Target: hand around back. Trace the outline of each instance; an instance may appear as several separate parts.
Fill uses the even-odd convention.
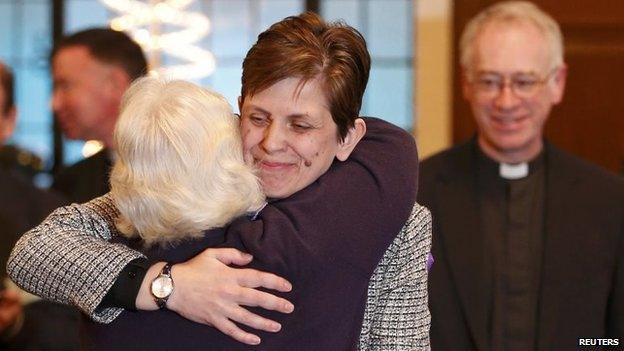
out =
[[[255,289],[259,287],[288,293],[292,288],[291,283],[276,275],[251,269],[230,267],[230,265],[243,266],[251,262],[252,256],[234,249],[222,248],[209,248],[188,261],[173,265],[172,272],[175,288],[167,303],[167,308],[192,321],[213,326],[238,341],[252,345],[259,344],[261,340],[258,336],[244,331],[237,326],[235,322],[260,330],[277,333],[281,328],[280,324],[250,312],[242,306],[259,307],[284,313],[291,313],[295,308],[289,301]],[[165,263],[160,262],[150,267],[143,282],[135,304],[139,310],[157,310],[156,303],[151,295],[149,286],[151,282],[159,273]]]

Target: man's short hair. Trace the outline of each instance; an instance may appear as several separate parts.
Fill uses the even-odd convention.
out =
[[[341,22],[327,23],[316,14],[309,12],[296,16],[288,17],[276,23],[259,35],[257,41],[248,52],[243,63],[241,99],[251,96],[286,78],[301,78],[300,90],[305,83],[319,77],[321,86],[326,95],[332,117],[338,128],[339,139],[343,139],[359,114],[370,71],[370,58],[364,37],[355,29]]]
[[[2,108],[2,113],[8,113],[15,105],[14,94],[15,96],[14,87],[14,78],[13,74],[11,70],[7,65],[0,61],[0,86],[5,95],[5,104]]]
[[[550,65],[549,69],[553,69],[563,63],[563,37],[559,26],[553,18],[531,2],[525,1],[503,1],[490,6],[483,10],[469,21],[465,27],[460,40],[460,63],[463,68],[469,70],[474,62],[474,41],[484,27],[488,24],[493,22],[506,24],[521,23],[530,23],[543,33],[550,50]]]
[[[250,167],[245,164],[242,154],[242,144],[238,120],[225,98],[191,83],[179,80],[169,81],[160,78],[144,77],[135,81],[126,92],[122,100],[121,111],[114,134],[114,147],[117,157],[111,176],[111,194],[120,213],[117,228],[129,237],[139,235],[147,244],[172,242],[193,236],[199,236],[205,230],[223,226],[247,212],[258,210],[265,202],[259,181]]]
[[[56,44],[52,51],[50,58],[53,59],[60,50],[70,47],[85,47],[94,58],[101,62],[114,65],[123,69],[132,81],[148,73],[148,66],[147,61],[141,47],[126,34],[122,32],[106,28],[92,28],[77,32],[64,38]]]

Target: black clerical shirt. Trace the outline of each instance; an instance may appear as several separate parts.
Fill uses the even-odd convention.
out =
[[[479,206],[482,226],[487,243],[485,254],[489,267],[484,267],[492,279],[493,293],[490,299],[489,321],[491,342],[491,350],[520,351],[536,350],[537,313],[539,303],[538,294],[539,290],[543,241],[545,178],[544,157],[543,153],[529,163],[529,171],[526,177],[512,180],[503,178],[500,173],[500,164],[488,158],[482,152],[478,151],[479,172],[478,176]]]

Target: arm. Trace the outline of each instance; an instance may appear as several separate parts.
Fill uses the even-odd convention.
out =
[[[50,300],[75,306],[91,316],[94,320],[107,323],[113,320],[122,310],[117,308],[96,309],[123,268],[131,261],[143,255],[122,245],[106,242],[117,233],[114,223],[117,212],[110,197],[103,196],[83,205],[75,204],[57,209],[42,223],[22,236],[14,248],[9,259],[7,270],[12,280],[25,290]]]
[[[143,256],[138,252],[119,244],[113,244],[106,241],[119,234],[113,224],[118,213],[110,196],[106,195],[81,205],[76,204],[57,209],[41,224],[24,235],[18,242],[12,252],[7,268],[10,278],[24,289],[47,299],[76,306],[99,322],[110,323],[124,310],[117,307],[98,308],[103,298],[111,288],[120,274],[130,262]],[[241,314],[239,303],[286,312],[291,311],[293,307],[288,301],[254,289],[260,287],[282,291],[289,291],[291,287],[287,281],[272,274],[246,269],[238,269],[227,267],[231,263],[241,265],[248,263],[253,257],[231,249],[208,249],[197,257],[176,268],[176,270],[190,271],[192,280],[187,286],[206,286],[208,290],[193,295],[192,303],[173,310],[194,321],[211,325],[240,341],[253,344],[258,338],[251,334],[231,329],[229,318],[263,330],[276,331],[276,323],[252,314]],[[138,306],[144,309],[156,309],[155,304],[146,287],[156,275],[161,262],[151,266],[143,281],[144,290],[147,294],[147,302]]]
[[[427,274],[426,263],[431,244],[431,214],[425,207],[415,204],[411,215],[400,233],[388,249],[376,269],[369,284],[368,299],[358,349],[363,351],[384,350],[430,350],[429,336],[430,316],[428,308],[427,283]]]
[[[268,270],[295,282],[295,288],[288,298],[296,304],[310,301],[312,295],[316,301],[326,300],[352,314],[361,306],[364,311],[364,301],[353,309],[343,307],[353,305],[352,286],[341,277],[356,281],[358,294],[364,294],[370,277],[382,256],[409,216],[415,200],[418,163],[415,144],[412,136],[399,128],[377,120],[366,120],[368,132],[346,162],[335,162],[328,172],[310,186],[287,199],[276,201],[264,209],[256,221],[240,220],[229,226],[227,237],[227,244],[250,253],[255,257],[250,266],[262,270]],[[173,274],[176,284],[171,309],[186,306],[190,309],[198,305],[193,294],[211,293],[210,285],[193,284],[191,269],[183,269],[187,263],[173,266]],[[271,314],[269,318],[287,322],[278,338],[287,341],[289,336],[294,337],[303,326],[296,319],[311,308],[307,305],[295,310],[295,315],[285,318]],[[138,296],[146,296],[146,302],[151,303],[145,284]],[[265,348],[277,342],[276,338],[265,339]],[[336,284],[346,288],[339,292],[333,289]],[[245,294],[238,294],[238,301],[245,301]],[[201,255],[190,261],[208,259]],[[240,302],[248,306],[255,305]]]

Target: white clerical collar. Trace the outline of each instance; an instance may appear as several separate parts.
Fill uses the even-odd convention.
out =
[[[510,180],[520,179],[526,177],[529,172],[529,166],[527,162],[515,164],[500,163],[499,168],[499,174],[502,178]]]

